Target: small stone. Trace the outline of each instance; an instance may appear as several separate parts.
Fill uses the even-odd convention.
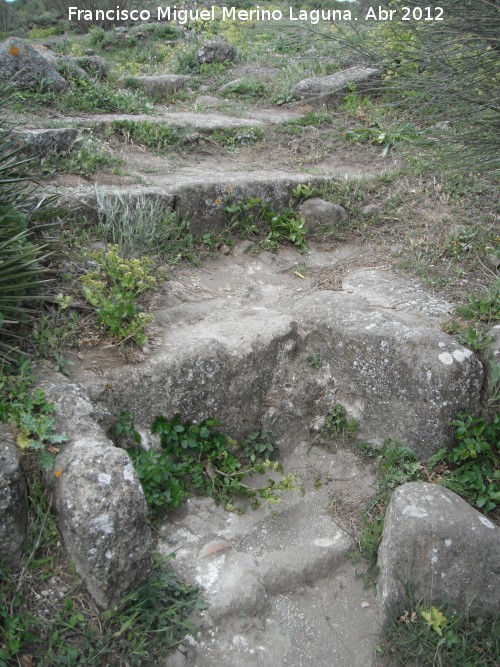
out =
[[[217,108],[223,102],[219,98],[209,95],[200,95],[196,100],[196,106],[203,106],[209,108]]]
[[[363,216],[368,218],[375,217],[381,214],[381,209],[378,205],[374,204],[369,204],[364,207],[361,211],[361,213]]]
[[[349,216],[346,210],[342,207],[336,204],[329,202],[317,197],[315,197],[305,201],[299,208],[299,212],[305,220],[306,227],[309,233],[312,234],[330,229],[335,225],[341,222],[347,221]]]

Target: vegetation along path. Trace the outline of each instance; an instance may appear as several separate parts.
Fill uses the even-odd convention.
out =
[[[317,667],[383,665],[494,665],[500,663],[499,624],[500,385],[498,171],[498,54],[494,44],[499,7],[488,0],[470,5],[466,22],[456,3],[443,0],[444,22],[434,15],[419,23],[417,2],[407,2],[412,20],[374,21],[366,2],[334,3],[342,21],[290,22],[284,9],[280,20],[98,21],[70,21],[57,0],[0,2],[1,154],[0,307],[0,666],[159,665],[166,667]],[[381,11],[406,12],[400,2]]]

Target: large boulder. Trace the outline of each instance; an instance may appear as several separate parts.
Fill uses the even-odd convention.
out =
[[[181,89],[186,88],[191,79],[190,76],[182,75],[166,74],[168,75],[137,76],[132,78],[128,77],[127,80],[128,83],[132,82],[134,86],[144,91],[150,97],[154,99],[161,99],[169,96]]]
[[[69,89],[69,84],[61,75],[54,64],[50,62],[40,53],[28,43],[16,37],[10,37],[0,44],[0,79],[21,90],[38,90],[42,88],[48,90],[61,91]]]
[[[314,197],[305,201],[299,208],[299,212],[304,219],[306,228],[308,233],[312,234],[323,231],[331,231],[333,227],[337,224],[348,220],[348,213],[343,207],[324,200],[318,197]]]
[[[199,64],[210,64],[217,63],[234,62],[237,57],[237,52],[235,46],[221,40],[205,42],[196,53],[196,59]]]
[[[149,575],[151,563],[151,536],[147,519],[147,506],[142,489],[127,452],[112,445],[96,420],[102,418],[81,389],[61,375],[44,369],[43,380],[39,383],[49,399],[55,403],[57,411],[57,428],[71,439],[63,447],[47,480],[52,487],[59,528],[68,554],[97,606],[103,609],[113,608],[125,594],[142,583]]]
[[[24,477],[20,468],[18,455],[13,435],[6,426],[0,425],[0,562],[4,562],[8,567],[15,567],[20,564],[21,556],[21,548],[26,537],[27,525],[27,510],[24,497],[25,485]]]
[[[307,78],[299,82],[292,87],[292,94],[297,99],[317,100],[322,103],[325,102],[340,104],[343,100],[350,92],[351,86],[355,85],[357,92],[363,94],[376,93],[379,87],[377,84],[379,81],[381,73],[379,69],[361,66],[357,66],[346,70],[338,72],[328,76]]]
[[[470,610],[497,613],[500,607],[500,528],[454,493],[436,484],[420,483],[409,483],[395,489],[385,515],[383,537],[379,548],[378,561],[380,571],[378,589],[382,601],[387,608],[394,608],[404,601],[406,590],[410,587],[416,599],[425,598],[426,603],[440,606],[448,604],[458,611]]]

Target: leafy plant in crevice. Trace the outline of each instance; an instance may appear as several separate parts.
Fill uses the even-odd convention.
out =
[[[145,312],[137,301],[137,296],[156,286],[156,278],[150,273],[153,268],[153,261],[146,256],[139,259],[127,259],[119,255],[119,246],[113,246],[106,250],[97,250],[89,253],[88,258],[94,266],[88,273],[80,277],[81,290],[87,302],[93,306],[99,321],[107,331],[121,344],[130,339],[142,347],[148,340],[143,328],[152,320],[152,315]]]
[[[434,468],[440,464],[446,466],[440,478],[439,483],[460,495],[481,510],[486,513],[500,505],[500,414],[496,413],[490,423],[481,417],[461,412],[452,423],[455,429],[455,437],[458,443],[450,452],[442,449],[429,459],[428,466]]]
[[[354,437],[358,426],[356,419],[347,419],[347,413],[345,407],[338,403],[333,406],[326,417],[324,428],[329,435],[334,438],[340,436],[350,438]]]
[[[269,477],[263,486],[256,488],[245,483],[244,478],[254,473],[281,472],[281,466],[276,462],[270,462],[268,456],[275,451],[269,432],[252,434],[243,444],[243,452],[249,464],[244,464],[238,454],[238,443],[217,430],[220,421],[208,418],[197,424],[187,421],[182,422],[179,413],[171,419],[159,416],[153,423],[152,432],[160,436],[161,449],[142,449],[137,446],[137,435],[130,413],[122,413],[114,429],[114,435],[127,438],[125,443],[142,486],[153,519],[159,519],[169,509],[179,507],[186,498],[193,493],[210,496],[230,510],[236,509],[232,499],[238,496],[251,498],[256,507],[264,500],[270,503],[278,501],[277,492],[295,489],[294,475],[282,476],[278,482]],[[136,443],[130,443],[131,437]]]
[[[464,326],[464,324],[454,319],[442,324],[442,329],[447,333],[455,334],[460,343],[471,350],[476,353],[482,353],[488,346],[492,339],[491,335],[485,326],[480,324],[477,326]]]
[[[18,358],[15,365],[4,364],[0,370],[0,423],[8,424],[15,429],[16,446],[23,451],[36,451],[40,465],[44,468],[52,467],[58,450],[58,446],[68,440],[68,436],[56,432],[55,405],[48,401],[44,391],[40,388],[34,387],[35,377],[28,359],[24,358]]]
[[[237,233],[245,237],[260,236],[259,244],[264,250],[276,251],[285,240],[289,241],[302,252],[307,252],[305,223],[302,217],[295,211],[289,208],[285,208],[278,212],[272,209],[268,204],[263,202],[260,197],[254,197],[241,202],[232,203],[228,201],[224,209],[228,217],[230,228]]]

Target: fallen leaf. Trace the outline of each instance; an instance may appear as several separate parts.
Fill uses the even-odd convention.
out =
[[[33,660],[33,656],[32,656],[28,654],[26,654],[18,656],[18,660],[20,667],[33,667],[34,663]]]
[[[47,447],[47,451],[53,454],[55,454],[59,452],[59,449],[51,445]]]

